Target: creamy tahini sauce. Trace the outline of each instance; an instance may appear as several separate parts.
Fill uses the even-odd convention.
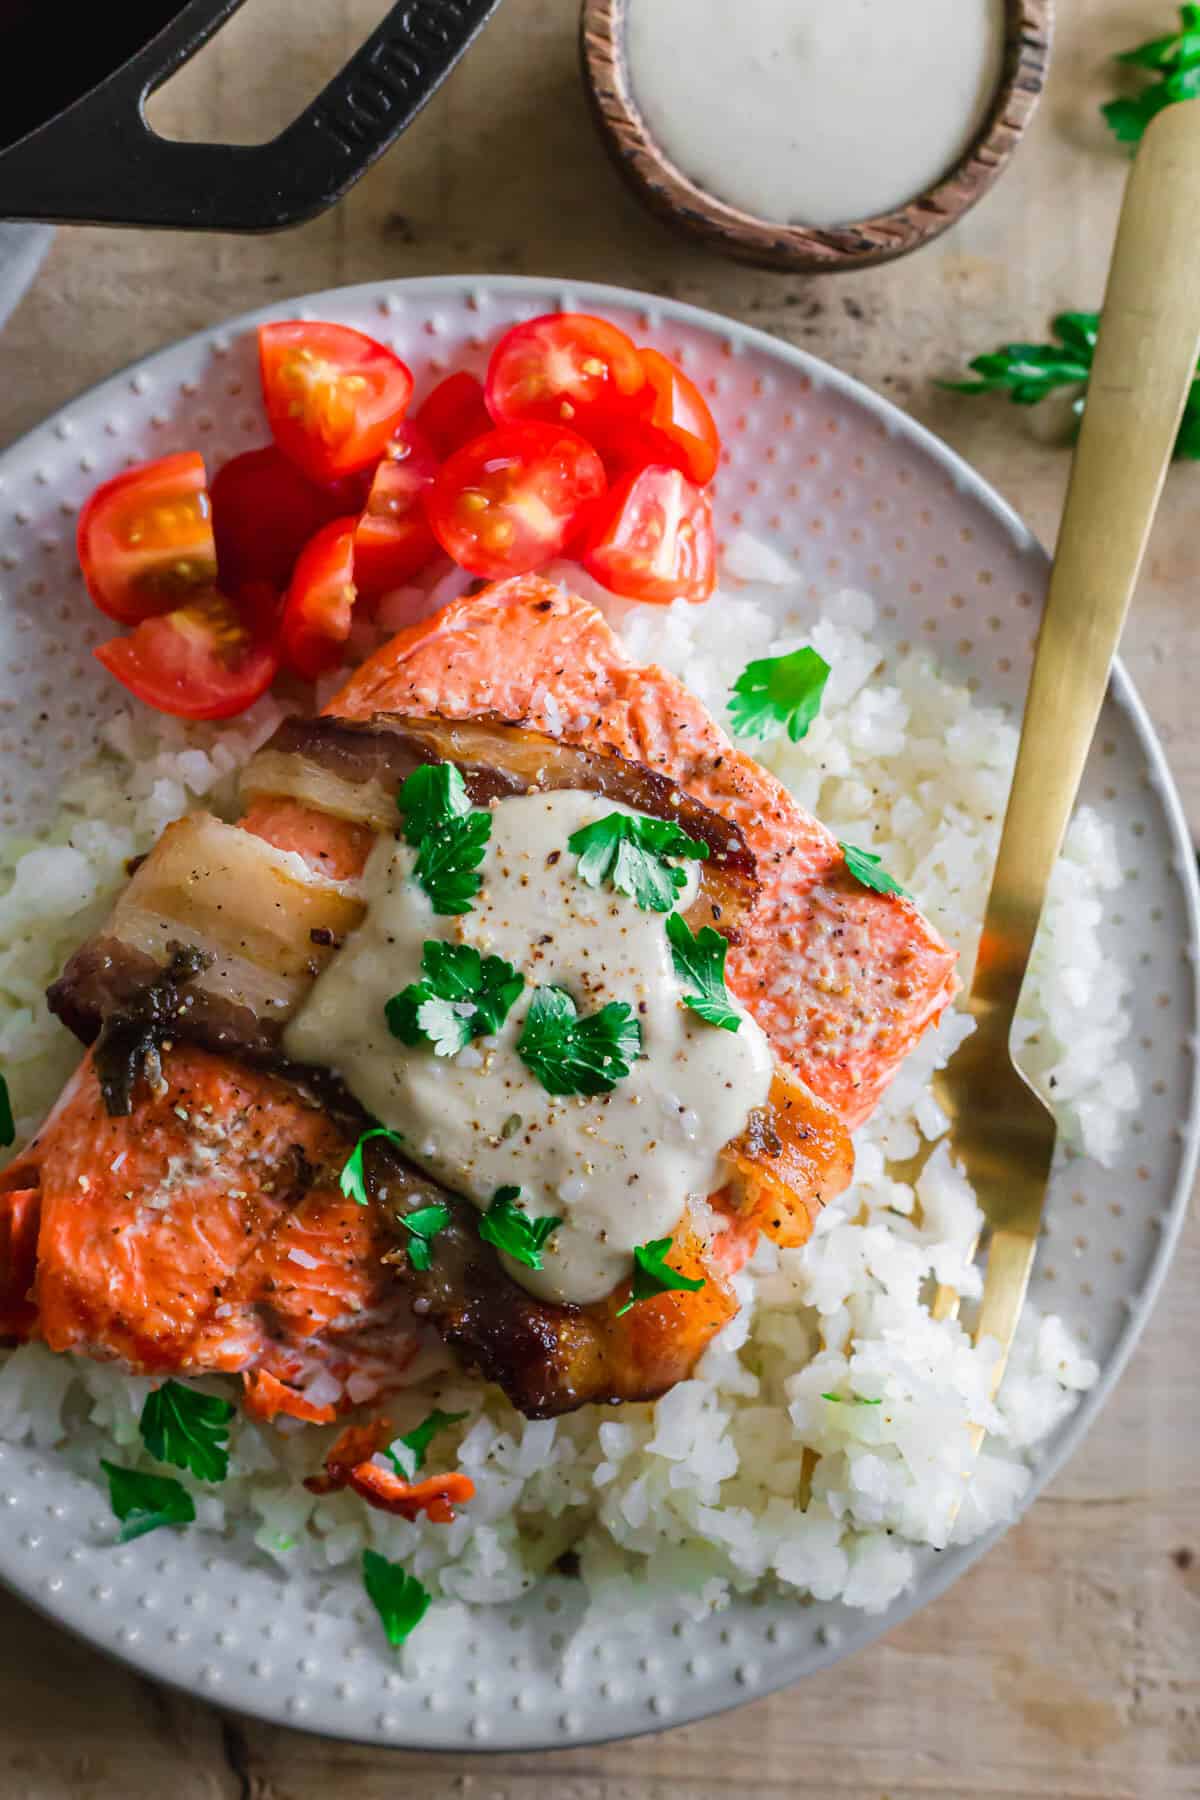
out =
[[[567,838],[582,826],[623,808],[602,796],[567,790],[496,801],[480,893],[471,913],[440,918],[412,876],[415,851],[390,837],[379,840],[364,872],[367,918],[323,974],[284,1038],[289,1055],[336,1069],[370,1113],[403,1136],[411,1158],[483,1210],[501,1185],[515,1185],[530,1216],[560,1216],[565,1222],[547,1241],[542,1273],[505,1259],[509,1272],[529,1290],[551,1301],[586,1302],[604,1297],[630,1271],[634,1246],[674,1231],[690,1196],[704,1196],[722,1184],[718,1153],[769,1095],[773,1060],[762,1030],[745,1011],[737,1034],[708,1025],[683,1004],[661,913],[645,912],[607,886],[595,890],[579,882]],[[524,974],[527,985],[496,1038],[478,1039],[452,1059],[399,1043],[386,1028],[385,1001],[421,975],[422,944],[437,937],[504,957]],[[642,1028],[642,1056],[608,1096],[553,1098],[523,1065],[515,1048],[535,984],[566,987],[583,1015],[615,999],[629,1002]],[[694,865],[680,907],[695,897]]]
[[[677,166],[712,195],[765,220],[820,226],[846,224],[898,208],[938,181],[956,164],[983,122],[999,83],[1004,43],[1004,0],[741,0],[628,0],[626,50],[631,88],[650,131]]]

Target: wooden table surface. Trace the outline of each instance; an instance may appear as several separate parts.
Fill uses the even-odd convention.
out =
[[[344,1787],[361,1800],[528,1800],[538,1791],[565,1800],[724,1800],[757,1792],[837,1800],[1167,1800],[1200,1793],[1200,1451],[1194,1372],[1200,1364],[1200,1231],[1192,1222],[1147,1335],[1087,1443],[1022,1523],[946,1596],[873,1648],[796,1689],[714,1721],[627,1746],[485,1760],[361,1751],[234,1720],[117,1667],[0,1596],[0,1800],[309,1800]],[[0,339],[0,444],[90,383],[176,337],[273,298],[360,280],[449,271],[521,271],[618,281],[731,313],[821,354],[911,410],[976,464],[1049,542],[1061,501],[1067,458],[1040,419],[997,402],[966,402],[932,387],[973,353],[1005,339],[1039,337],[1054,310],[1097,306],[1126,165],[1097,118],[1112,52],[1170,25],[1167,0],[1065,0],[1049,91],[1029,139],[998,189],[954,232],[907,262],[853,276],[803,280],[745,270],[680,242],[639,210],[608,166],[589,125],[577,72],[574,0],[507,0],[491,28],[401,144],[331,214],[284,236],[247,240],[82,229],[61,231],[37,282]],[[155,104],[158,122],[182,136],[268,136],[382,14],[382,0],[347,0],[322,8],[255,0]],[[1194,828],[1200,831],[1200,731],[1194,695],[1200,638],[1200,466],[1173,471],[1124,651],[1166,743]]]

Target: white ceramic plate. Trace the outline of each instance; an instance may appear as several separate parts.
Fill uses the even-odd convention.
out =
[[[141,458],[196,445],[214,464],[265,437],[256,379],[254,327],[262,317],[304,315],[341,320],[385,339],[424,377],[451,364],[483,365],[486,344],[513,321],[557,308],[602,311],[676,357],[708,389],[730,456],[718,479],[719,506],[807,567],[816,588],[855,584],[878,595],[896,640],[919,640],[996,702],[1020,704],[1047,563],[1044,553],[1008,507],[944,446],[884,401],[816,360],[758,332],[687,307],[617,289],[529,280],[445,278],[345,289],[255,314],[161,352],[80,398],[0,458],[0,823],[29,825],[48,814],[59,776],[85,753],[114,694],[87,652],[106,627],[85,602],[73,555],[74,511],[98,480]],[[518,1606],[479,1611],[453,1682],[404,1681],[364,1602],[357,1620],[320,1612],[315,1585],[279,1576],[196,1535],[164,1534],[115,1550],[104,1498],[42,1453],[0,1446],[0,1577],[55,1619],[156,1677],[273,1721],[381,1744],[451,1748],[536,1748],[607,1739],[698,1717],[789,1683],[861,1646],[943,1590],[990,1542],[921,1559],[918,1586],[882,1617],[779,1599],[740,1603],[700,1626],[674,1614],[631,1619],[569,1676],[557,1656],[578,1602],[571,1583],[547,1584]],[[1161,751],[1127,679],[1118,671],[1088,772],[1086,796],[1116,828],[1128,879],[1109,901],[1106,947],[1137,975],[1130,1047],[1144,1098],[1125,1151],[1112,1169],[1070,1163],[1058,1170],[1033,1293],[1075,1325],[1104,1374],[1062,1432],[1042,1449],[1033,1492],[1054,1472],[1092,1422],[1148,1315],[1185,1208],[1196,1155],[1197,895],[1191,848]]]

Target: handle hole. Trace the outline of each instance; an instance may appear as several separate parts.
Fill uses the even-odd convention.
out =
[[[290,0],[249,0],[178,70],[147,100],[146,117],[154,132],[173,141],[257,145],[271,141],[295,119],[338,72],[387,14],[395,0],[358,0],[352,9],[320,8]],[[323,25],[318,30],[315,16],[319,11]]]

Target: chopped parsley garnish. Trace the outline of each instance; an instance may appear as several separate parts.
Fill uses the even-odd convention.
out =
[[[881,857],[873,853],[839,841],[838,847],[842,850],[848,871],[860,884],[877,893],[911,898],[903,887],[883,869]]]
[[[424,1466],[428,1449],[434,1437],[448,1427],[467,1418],[467,1412],[448,1413],[435,1408],[423,1421],[409,1432],[393,1441],[385,1450],[400,1477],[410,1482]]]
[[[672,1239],[668,1237],[637,1246],[634,1250],[634,1267],[630,1297],[615,1315],[620,1318],[637,1303],[669,1291],[697,1292],[706,1285],[703,1278],[689,1278],[679,1273],[666,1264],[665,1257],[672,1247]]]
[[[453,915],[469,912],[482,883],[478,871],[491,831],[491,812],[471,809],[460,770],[450,763],[423,765],[406,778],[396,802],[404,817],[403,831],[406,841],[418,848],[413,876],[424,889],[436,914]]]
[[[420,1272],[426,1272],[431,1266],[431,1243],[450,1223],[450,1210],[443,1204],[436,1203],[397,1216],[399,1222],[409,1234],[408,1254],[411,1267]]]
[[[641,1048],[641,1027],[626,1002],[610,1002],[593,1014],[581,1017],[570,994],[558,986],[536,987],[517,1045],[519,1057],[548,1092],[557,1095],[609,1093],[620,1079],[626,1077]]]
[[[670,913],[687,879],[686,873],[666,860],[671,857],[705,860],[710,853],[707,845],[689,836],[673,821],[614,812],[572,833],[567,847],[578,855],[578,877],[593,889],[608,880],[615,890],[635,900],[641,909]]]
[[[1116,99],[1102,106],[1101,112],[1117,139],[1124,143],[1137,143],[1152,119],[1167,106],[1200,97],[1200,5],[1186,4],[1179,7],[1181,30],[1146,42],[1114,58],[1119,64],[1148,72],[1157,78],[1136,95]]]
[[[883,1405],[882,1398],[869,1399],[854,1395],[848,1397],[829,1392],[823,1392],[820,1397],[829,1402],[844,1404],[852,1404],[868,1406]]]
[[[386,1002],[385,1009],[390,1032],[409,1046],[429,1042],[438,1056],[449,1056],[464,1048],[473,1038],[498,1031],[524,987],[524,978],[510,963],[495,955],[484,957],[473,946],[426,940],[422,953],[423,981],[410,984]]]
[[[140,1432],[147,1451],[157,1460],[188,1470],[202,1481],[221,1482],[228,1476],[228,1433],[235,1409],[231,1403],[170,1379],[148,1395],[140,1416]]]
[[[378,1614],[390,1646],[399,1647],[423,1619],[431,1603],[431,1595],[421,1582],[376,1551],[366,1548],[363,1553],[362,1568],[364,1587]]]
[[[693,984],[693,991],[684,995],[684,1003],[705,1020],[721,1029],[737,1032],[742,1018],[730,1003],[724,980],[725,960],[728,946],[726,940],[710,926],[704,926],[694,935],[683,917],[675,912],[667,919],[666,928],[676,972],[682,981]]]
[[[403,1139],[396,1133],[384,1127],[375,1127],[362,1134],[342,1169],[340,1179],[340,1188],[344,1197],[351,1199],[360,1205],[368,1205],[363,1162],[363,1150],[367,1142],[376,1138],[386,1138],[399,1148]]]
[[[443,762],[419,766],[405,781],[398,796],[397,804],[404,817],[404,834],[407,842],[416,845],[432,830],[455,818],[469,814],[471,808],[461,773],[454,764]]]
[[[767,740],[785,729],[793,743],[803,738],[818,715],[831,666],[813,648],[805,646],[791,653],[750,662],[734,684],[728,705],[735,732],[744,737]]]
[[[521,1264],[535,1270],[543,1269],[542,1252],[550,1235],[563,1222],[561,1218],[545,1216],[533,1219],[519,1206],[520,1187],[503,1185],[496,1192],[491,1203],[479,1222],[479,1236]]]
[[[15,1124],[7,1081],[0,1073],[0,1146],[7,1147],[12,1145],[15,1140]]]
[[[181,1483],[173,1478],[125,1468],[102,1459],[100,1465],[108,1480],[110,1498],[113,1514],[123,1523],[118,1542],[125,1543],[163,1526],[181,1526],[193,1522],[196,1516],[193,1500]]]

